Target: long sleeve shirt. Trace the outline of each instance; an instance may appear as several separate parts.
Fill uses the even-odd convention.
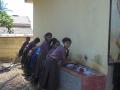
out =
[[[52,54],[51,52],[50,56],[49,54],[50,58],[55,59],[61,62],[62,63],[64,63],[66,59],[67,48],[66,50],[61,44],[60,46],[56,48],[53,52]]]

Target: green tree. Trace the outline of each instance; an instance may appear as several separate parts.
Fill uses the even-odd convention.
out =
[[[10,16],[5,12],[0,12],[0,26],[4,26],[8,29],[8,33],[9,33],[13,32],[11,30],[13,26],[13,19],[10,17],[12,16]]]
[[[8,29],[8,33],[12,33],[13,21],[13,20],[10,15],[7,14],[7,11],[11,11],[5,6],[7,6],[6,2],[5,4],[3,0],[0,0],[0,26],[3,26],[7,28]]]

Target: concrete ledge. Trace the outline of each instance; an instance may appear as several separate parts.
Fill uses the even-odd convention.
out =
[[[106,85],[106,76],[103,74],[96,74],[91,76],[87,76],[81,73],[78,73],[73,71],[66,68],[61,68],[60,71],[60,86],[59,90],[105,90],[105,85],[106,87],[105,83]]]
[[[33,34],[0,34],[0,37],[5,37],[3,38],[12,37],[33,37]]]

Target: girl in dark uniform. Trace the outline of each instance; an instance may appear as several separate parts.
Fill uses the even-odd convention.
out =
[[[67,61],[67,57],[66,57],[68,53],[68,50],[71,44],[71,39],[66,37],[67,38],[65,38],[62,40],[63,44],[63,46],[61,45],[58,47],[51,53],[46,61],[45,65],[45,69],[43,75],[44,76],[41,82],[42,82],[41,85],[42,83],[41,87],[47,90],[57,90],[58,89],[59,81],[59,66],[64,65]]]
[[[52,38],[52,33],[49,32],[44,35],[44,39],[45,39],[41,45],[34,48],[33,50],[34,52],[35,48],[40,48],[40,53],[35,63],[34,71],[32,75],[32,82],[33,82],[37,83],[38,81],[39,72],[41,72],[42,60],[45,60],[47,54],[50,48],[49,49],[49,44]]]
[[[21,57],[25,48],[29,43],[30,39],[30,37],[26,37],[26,40],[22,45],[19,51],[18,56],[19,57]]]
[[[48,60],[50,56],[54,51],[56,48],[60,46],[60,42],[55,38],[52,38],[51,42],[50,40],[49,49],[50,49],[47,55],[46,54],[46,59],[44,60],[42,60],[42,68],[41,66],[42,69],[41,70],[43,71],[39,72],[39,78],[38,87],[41,88],[42,82],[43,84],[42,80],[44,76],[44,74],[43,76],[44,72],[45,68],[44,68],[46,64],[46,60]]]
[[[23,62],[24,70],[27,70],[27,66],[28,62],[29,58],[28,60],[28,54],[31,49],[37,45],[38,42],[39,44],[40,40],[39,38],[36,38],[26,46],[23,52],[22,58],[21,61]]]

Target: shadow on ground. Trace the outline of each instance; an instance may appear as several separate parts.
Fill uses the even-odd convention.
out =
[[[17,66],[12,66],[12,68],[8,66],[12,65],[9,63],[0,63],[0,90],[37,90],[27,81],[26,81],[22,75],[23,75],[23,70],[22,72],[20,64],[16,65]]]

